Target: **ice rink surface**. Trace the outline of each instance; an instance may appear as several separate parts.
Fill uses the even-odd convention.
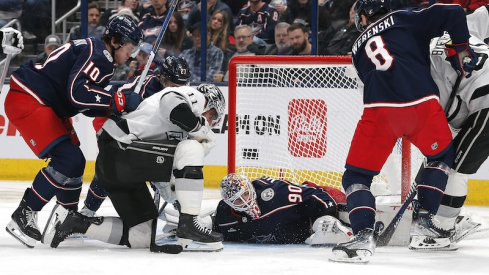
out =
[[[246,274],[251,275],[265,274],[270,275],[340,274],[355,275],[359,274],[392,275],[411,274],[409,275],[448,274],[458,275],[467,274],[489,274],[489,231],[477,233],[459,243],[459,250],[451,252],[424,253],[411,251],[406,247],[395,247],[391,246],[378,248],[368,264],[349,264],[328,262],[328,258],[332,255],[330,247],[312,247],[305,245],[259,245],[224,243],[224,251],[211,253],[197,252],[184,252],[176,255],[151,253],[148,249],[131,249],[121,246],[110,245],[89,239],[73,238],[62,243],[56,250],[39,242],[34,249],[27,248],[11,236],[3,228],[0,232],[0,275],[21,274],[127,274],[228,275]],[[31,182],[0,181],[0,225],[5,227],[10,220],[10,216],[18,205],[25,189],[30,186]],[[489,207],[465,207],[464,213],[472,213],[485,222],[489,222]],[[205,190],[203,206],[208,208],[217,204],[219,195],[216,189]],[[42,231],[55,202],[50,202],[39,214],[39,226]],[[96,214],[103,216],[116,216],[109,199]],[[83,186],[81,202],[83,201],[88,185]],[[160,233],[164,222],[160,221],[158,225]]]

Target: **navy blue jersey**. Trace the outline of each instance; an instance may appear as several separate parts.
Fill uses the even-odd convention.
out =
[[[327,215],[336,215],[336,203],[332,197],[323,189],[303,185],[299,186],[285,181],[263,177],[252,182],[256,190],[257,196],[257,203],[261,211],[261,216],[253,219],[245,213],[237,212],[221,200],[218,205],[213,226],[216,231],[224,234],[224,241],[255,243],[285,244],[288,243],[302,243],[312,234],[311,227],[312,223],[319,217]]]
[[[235,25],[246,25],[250,26],[254,35],[264,40],[269,44],[274,44],[274,30],[276,23],[277,25],[279,15],[275,8],[272,7],[265,3],[259,10],[255,12],[251,12],[250,6],[244,8],[240,10],[238,14],[238,18]]]
[[[101,39],[88,38],[68,42],[52,52],[49,57],[43,64],[30,62],[22,66],[12,73],[11,80],[16,82],[19,86],[23,87],[35,98],[43,104],[52,108],[59,117],[71,117],[81,112],[88,116],[106,116],[113,94],[103,89],[109,84],[114,72],[114,64],[113,59]]]
[[[141,30],[143,31],[144,37],[144,42],[147,42],[151,44],[155,42],[160,32],[166,17],[168,11],[166,11],[163,15],[159,16],[154,15],[149,13],[143,16],[141,20],[138,25]]]
[[[402,106],[413,105],[432,98],[438,99],[439,93],[436,85],[430,75],[430,40],[435,37],[440,36],[446,31],[450,34],[454,43],[462,43],[467,42],[469,35],[464,10],[458,5],[451,5],[435,4],[423,9],[410,9],[391,12],[369,26],[359,37],[355,42],[352,48],[353,55],[352,60],[360,78],[364,84],[364,101],[365,107],[393,106]]]

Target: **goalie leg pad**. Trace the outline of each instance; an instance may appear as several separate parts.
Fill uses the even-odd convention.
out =
[[[458,249],[457,245],[451,243],[449,238],[432,238],[424,236],[411,236],[411,240],[409,245],[409,249],[415,251],[427,252],[434,251],[453,251]]]
[[[314,246],[329,245],[333,245],[341,242],[345,242],[349,240],[349,238],[353,236],[351,229],[341,224],[341,222],[337,219],[332,216],[324,216],[317,219],[312,226],[313,234],[305,240],[306,244]]]
[[[179,238],[177,241],[177,244],[182,246],[184,252],[218,252],[222,250],[223,246],[222,242],[207,243],[197,242],[190,239]]]
[[[57,227],[62,223],[63,223],[66,218],[68,214],[69,210],[58,204],[56,204],[51,213],[48,219],[45,227],[43,233],[42,237],[41,242],[45,244],[51,244],[52,240],[54,237],[56,230]]]

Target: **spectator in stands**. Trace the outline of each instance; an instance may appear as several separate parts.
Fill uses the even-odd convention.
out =
[[[250,26],[246,25],[237,25],[234,32],[236,43],[236,49],[237,51],[232,55],[230,59],[233,57],[238,56],[244,56],[255,55],[255,53],[251,52],[248,48],[249,46],[253,44],[253,34]],[[223,81],[228,81],[228,72],[226,72]]]
[[[288,27],[291,25],[285,22],[281,22],[276,25],[274,35],[275,40],[275,44],[270,46],[266,48],[265,52],[261,53],[256,53],[258,54],[271,55],[290,55],[292,52],[291,45],[288,33]]]
[[[22,13],[22,7],[23,1],[21,0],[4,0],[0,1],[0,28],[1,28],[11,21],[11,20],[20,18],[20,17]]]
[[[100,9],[99,5],[95,2],[89,3],[87,8],[88,10],[88,37],[94,37],[100,39],[105,29],[104,25],[100,25]],[[66,42],[73,40],[80,39],[82,38],[81,31],[81,26],[74,26],[70,31]]]
[[[139,24],[139,28],[143,31],[144,37],[144,42],[147,42],[151,44],[155,41],[159,34],[164,22],[168,12],[167,4],[167,0],[151,0],[152,5],[150,8],[150,12],[144,15],[142,19]]]
[[[310,27],[311,21],[311,0],[290,0],[290,3],[282,14],[280,14],[279,19],[280,22],[286,22],[290,24],[294,23],[298,20],[302,20],[306,22],[306,27]],[[330,15],[326,6],[318,6],[318,31],[322,31],[327,29],[331,24]],[[348,0],[341,0],[344,1],[350,1]]]
[[[212,14],[211,18],[208,22],[207,28],[211,31],[211,40],[213,44],[219,48],[225,53],[230,43],[230,38],[233,38],[229,34],[229,18],[227,13],[223,10],[217,10]]]
[[[218,10],[222,10],[226,12],[228,14],[228,18],[233,18],[233,14],[230,8],[220,0],[207,0],[207,20],[209,20],[214,12]],[[188,30],[189,28],[201,20],[200,18],[201,8],[201,3],[199,3],[193,7],[190,12],[186,21],[186,26]],[[233,24],[229,24],[229,31],[232,32],[233,28]]]
[[[24,41],[32,40],[42,44],[44,38],[50,34],[51,30],[51,0],[25,0],[22,9],[21,22]]]
[[[288,33],[291,45],[293,51],[290,55],[310,55],[312,46],[308,40],[309,34],[305,25],[300,23],[292,23],[288,28]]]
[[[192,48],[193,44],[192,39],[186,34],[187,30],[185,29],[184,20],[182,16],[179,12],[174,12],[171,17],[169,22],[168,27],[163,37],[162,42],[158,51],[158,56],[163,59],[169,56],[176,56],[180,55],[182,51],[188,49]]]
[[[274,44],[274,36],[273,34],[275,26],[278,21],[278,13],[276,9],[267,4],[261,0],[250,0],[248,6],[240,10],[238,14],[238,18],[235,24],[236,26],[241,25],[247,25],[252,28],[252,32],[254,36],[254,42],[258,44],[265,44],[263,43]]]
[[[181,57],[186,60],[189,66],[191,74],[191,82],[201,82],[201,71],[200,66],[201,62],[200,58],[201,50],[201,26],[200,21],[192,26],[191,31],[194,46],[190,49],[183,51],[180,56]],[[207,36],[206,69],[206,79],[203,81],[213,81],[213,76],[220,71],[223,63],[224,53],[217,47],[211,42],[210,37],[211,35],[209,30],[207,30]]]
[[[36,57],[36,63],[44,63],[49,56],[51,52],[60,47],[61,45],[61,40],[57,35],[53,34],[52,35],[48,35],[45,40],[44,51]]]
[[[318,55],[347,55],[351,54],[351,50],[354,43],[360,34],[358,30],[355,25],[355,14],[354,10],[355,2],[350,9],[350,16],[349,20],[344,23],[337,28],[332,26],[327,30],[320,33],[318,37]]]
[[[198,2],[200,2],[200,0],[179,0],[178,5],[177,3],[176,9],[182,16],[182,18],[186,21],[188,18],[188,16],[193,7],[197,5]]]
[[[152,50],[152,46],[148,43],[147,42],[143,42],[139,47],[139,49],[138,53],[135,58],[137,60],[132,60],[129,64],[130,69],[127,76],[127,79],[131,79],[136,76],[141,75],[142,72],[149,58],[149,56]],[[153,64],[151,64],[150,68],[154,65],[154,61]]]
[[[124,14],[128,15],[133,18],[135,22],[139,22],[141,19],[143,14],[141,12],[139,6],[139,1],[137,0],[122,0],[122,4],[116,9],[109,9],[105,11],[101,17],[100,24],[103,26],[105,26],[109,20],[111,18],[116,15],[122,11],[121,15],[122,14]]]

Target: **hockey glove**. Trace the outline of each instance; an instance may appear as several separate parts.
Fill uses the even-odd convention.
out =
[[[0,29],[0,32],[2,32],[2,44],[3,52],[6,54],[19,54],[24,49],[23,38],[20,32],[10,27]]]
[[[478,56],[469,45],[468,42],[456,44],[452,44],[451,41],[445,44],[446,60],[450,62],[451,66],[452,66],[459,76],[464,76],[467,78],[471,77],[471,73],[475,68],[478,61]]]
[[[159,191],[160,196],[167,202],[170,204],[174,204],[175,203],[177,199],[174,182],[153,182],[154,185]]]
[[[215,146],[217,143],[217,139],[215,135],[207,121],[208,120],[204,117],[202,115],[199,119],[199,123],[194,130],[188,133],[190,137],[200,142],[204,148],[205,154],[206,155],[210,152],[211,148]]]
[[[131,91],[126,90],[122,91],[118,90],[113,94],[113,98],[110,104],[109,111],[109,115],[120,116],[124,113],[130,112],[136,110],[139,105],[142,101],[142,98],[137,94]]]

